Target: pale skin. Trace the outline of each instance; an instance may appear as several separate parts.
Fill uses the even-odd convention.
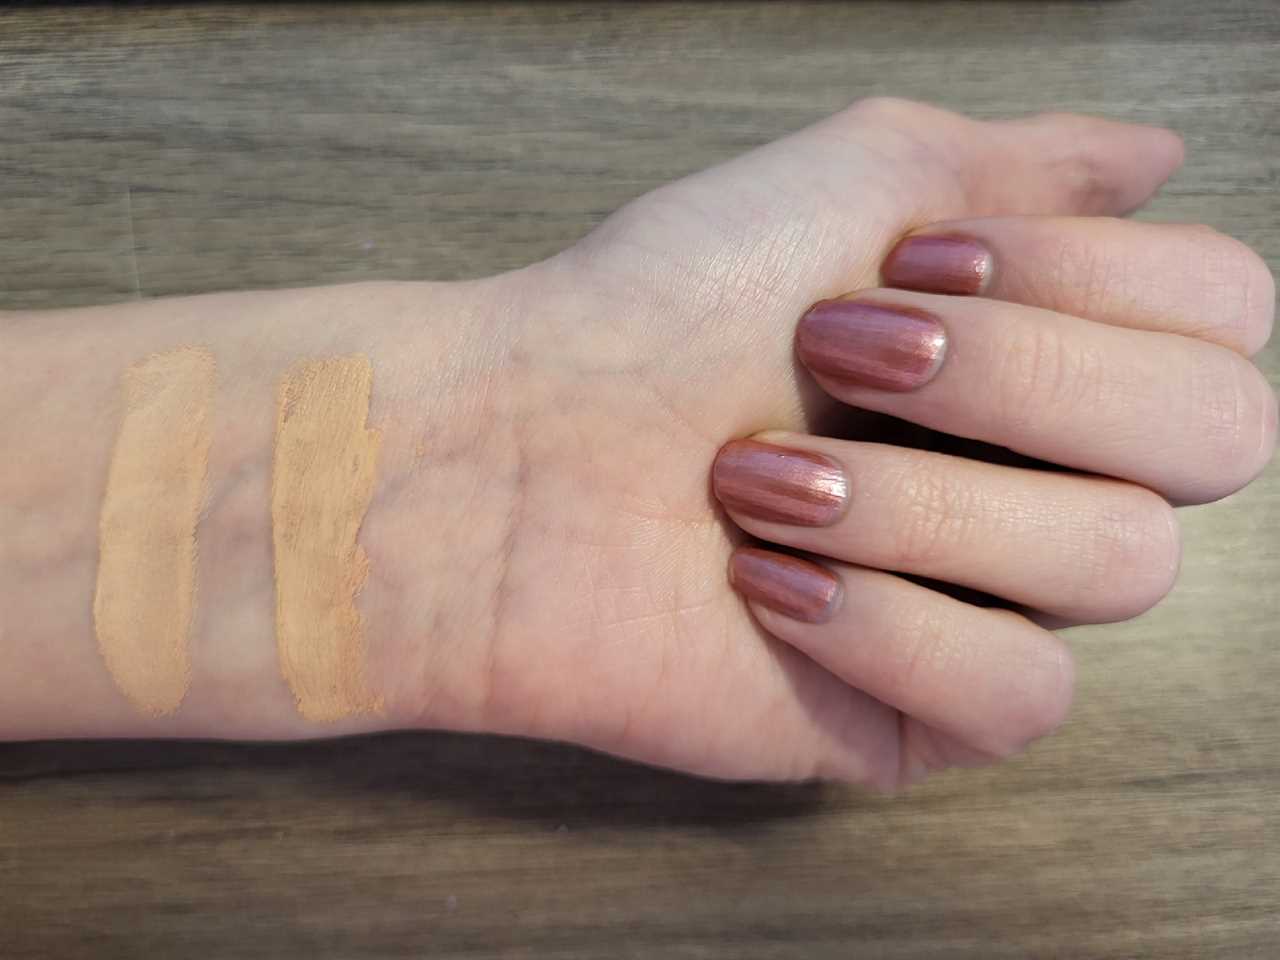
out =
[[[0,316],[0,654],[0,736],[300,738],[408,727],[484,731],[566,740],[638,760],[720,778],[828,778],[894,790],[935,770],[1005,758],[1062,723],[1072,696],[1071,653],[1046,625],[1126,619],[1154,605],[1174,583],[1180,553],[1173,504],[1208,502],[1243,487],[1264,468],[1276,440],[1276,397],[1249,359],[1270,336],[1275,290],[1265,263],[1241,244],[1204,227],[1115,220],[1143,203],[1181,163],[1182,144],[1170,131],[1060,115],[990,125],[904,101],[868,100],[792,136],[637,199],[564,254],[516,272],[468,283],[386,283],[206,296]],[[220,373],[211,421],[207,503],[200,517],[190,687],[179,709],[161,717],[141,714],[113,684],[95,644],[92,615],[100,505],[118,419],[120,374],[144,356],[195,345],[211,350]],[[359,536],[370,570],[358,599],[367,645],[366,679],[382,709],[323,724],[302,719],[281,673],[274,640],[270,476],[277,382],[300,359],[367,356],[374,374],[369,423],[382,433],[376,484]],[[949,350],[935,378],[912,392],[892,392],[814,376],[795,359],[794,326],[813,302],[852,293],[931,310],[946,322]],[[723,443],[764,433],[760,439],[829,456],[850,476],[850,507],[836,523],[818,527],[759,520],[719,507],[708,474]],[[825,624],[806,623],[742,598],[725,576],[732,550],[747,537],[803,551],[838,576],[844,599]],[[880,289],[883,258],[903,235],[931,232],[976,236],[994,252],[992,282],[976,298]],[[990,442],[1091,475],[990,464],[859,440],[852,407],[887,413],[945,433]],[[905,572],[1002,596],[1016,611],[978,608],[901,577]]]

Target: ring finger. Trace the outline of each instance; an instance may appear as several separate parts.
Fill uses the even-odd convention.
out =
[[[1152,606],[1167,592],[1177,573],[1180,552],[1176,521],[1167,502],[1143,487],[1115,480],[1013,468],[887,445],[772,432],[724,445],[712,469],[714,492],[737,525],[760,539],[864,566],[914,574],[981,590],[1073,621],[1096,622],[1132,617]]]

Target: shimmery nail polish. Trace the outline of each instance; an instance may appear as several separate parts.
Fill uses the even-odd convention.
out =
[[[982,245],[966,237],[938,235],[921,235],[905,238],[896,245],[885,260],[881,270],[884,286],[944,294],[974,295],[983,291],[989,282],[992,266],[992,254]]]
[[[730,442],[720,449],[712,469],[713,486],[716,497],[729,510],[761,520],[815,527],[831,525],[841,517],[848,502],[848,482],[840,464],[821,454],[745,439]]]
[[[753,547],[742,547],[735,551],[730,560],[730,580],[735,589],[748,599],[798,621],[810,623],[822,623],[828,621],[838,609],[843,593],[842,585],[836,576],[824,567],[804,559]]]
[[[935,375],[943,362],[947,343],[946,333],[939,319],[928,311],[861,300],[825,300],[816,304],[801,318],[796,335],[797,352],[807,367],[814,372],[835,379],[891,391],[911,391],[923,386]]]

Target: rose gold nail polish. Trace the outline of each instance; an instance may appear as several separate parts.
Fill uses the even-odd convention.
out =
[[[727,509],[758,519],[807,526],[826,526],[838,521],[848,503],[848,483],[842,468],[837,462],[821,454],[745,439],[730,442],[721,448],[713,465],[712,476],[715,495]]]
[[[810,623],[822,623],[828,621],[838,609],[843,594],[842,585],[836,576],[824,567],[804,559],[753,547],[741,547],[735,551],[730,560],[730,580],[735,589],[748,599],[798,621]]]
[[[961,236],[921,235],[902,239],[890,252],[882,267],[884,286],[944,294],[976,295],[984,290],[989,281],[992,267],[992,256],[986,248],[972,240]]]
[[[860,300],[825,300],[816,304],[801,318],[796,335],[797,352],[807,367],[815,373],[856,384],[894,391],[917,390],[933,377],[943,362],[947,341],[945,330],[938,318],[928,311]]]

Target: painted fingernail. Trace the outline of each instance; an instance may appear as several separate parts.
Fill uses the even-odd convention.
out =
[[[713,465],[712,476],[715,495],[726,508],[757,519],[813,527],[830,525],[840,518],[848,502],[848,483],[843,470],[837,462],[821,454],[745,439],[730,442],[721,448]]]
[[[932,313],[918,309],[857,300],[826,300],[815,304],[802,318],[797,329],[797,350],[802,361],[813,372],[856,384],[894,391],[911,391],[926,384],[940,368],[946,351],[947,337],[941,322]]]
[[[881,271],[885,286],[944,294],[974,295],[983,291],[988,283],[992,268],[992,255],[983,245],[965,237],[936,235],[906,237],[896,245],[885,260]]]
[[[824,567],[804,559],[753,547],[742,547],[735,551],[730,560],[730,582],[745,598],[798,621],[812,623],[827,622],[837,610],[843,595],[842,585],[836,576]]]

